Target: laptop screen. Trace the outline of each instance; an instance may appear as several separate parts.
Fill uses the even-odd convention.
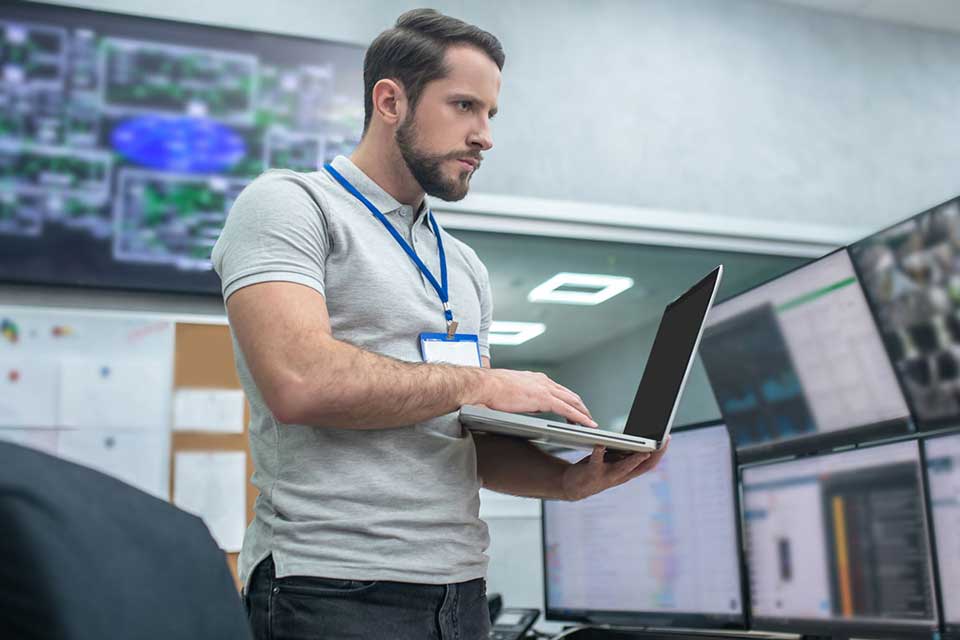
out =
[[[624,430],[625,434],[659,441],[665,433],[672,418],[694,350],[720,274],[719,267],[665,308],[631,411]]]

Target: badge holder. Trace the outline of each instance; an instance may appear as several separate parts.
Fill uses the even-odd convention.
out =
[[[420,333],[420,351],[424,362],[433,363],[443,363],[464,366],[481,366],[482,364],[479,348],[478,336],[474,334],[457,334],[450,338],[447,333]]]

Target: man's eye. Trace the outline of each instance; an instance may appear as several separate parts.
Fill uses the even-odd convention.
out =
[[[472,107],[472,103],[468,101],[459,101],[457,104],[458,108],[462,111],[469,111]]]

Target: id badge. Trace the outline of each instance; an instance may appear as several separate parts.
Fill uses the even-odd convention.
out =
[[[474,334],[457,334],[452,338],[448,338],[446,333],[421,333],[420,338],[420,350],[423,361],[429,363],[443,363],[464,366],[474,366],[479,367],[482,363],[479,349],[478,336]]]

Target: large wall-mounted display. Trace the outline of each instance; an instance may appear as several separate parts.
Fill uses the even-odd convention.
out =
[[[362,47],[351,45],[29,3],[5,3],[0,9],[0,280],[216,293],[219,285],[208,258],[231,204],[246,184],[269,167],[312,172],[339,153],[349,152],[360,138],[363,114]]]
[[[924,212],[908,220],[858,242],[851,247],[851,254],[860,273],[867,294],[875,310],[885,343],[903,383],[918,425],[927,427],[953,423],[960,417],[960,197]]]

